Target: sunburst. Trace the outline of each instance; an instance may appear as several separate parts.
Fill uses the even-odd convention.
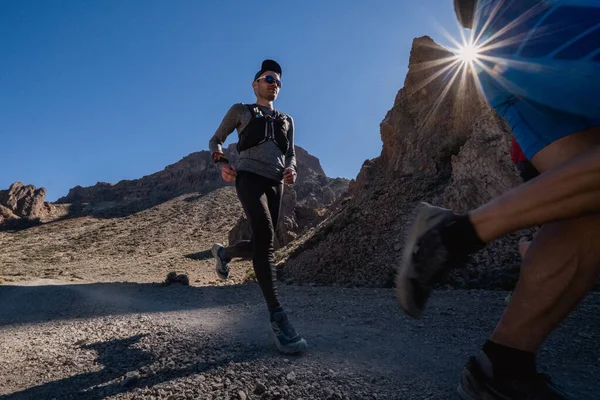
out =
[[[549,72],[546,66],[533,61],[526,61],[510,55],[502,56],[497,55],[503,53],[495,50],[506,47],[511,47],[525,40],[527,33],[522,33],[523,29],[517,29],[522,24],[528,21],[539,13],[545,13],[547,7],[538,4],[524,11],[512,21],[492,34],[486,34],[491,23],[499,11],[498,5],[483,19],[476,20],[472,30],[463,29],[459,24],[458,28],[459,37],[454,37],[438,24],[442,34],[450,42],[445,47],[451,54],[435,60],[429,60],[414,67],[421,71],[431,69],[431,73],[418,82],[414,90],[418,91],[442,76],[444,80],[444,86],[426,116],[424,121],[426,125],[433,120],[434,115],[438,113],[443,100],[448,94],[452,85],[458,84],[458,96],[471,95],[468,91],[472,84],[481,91],[482,85],[480,74],[492,79],[500,86],[510,91],[515,91],[514,83],[503,75],[507,68],[534,69],[540,73]],[[522,32],[508,35],[510,31]],[[558,29],[558,27],[553,27],[549,29]],[[458,101],[456,107],[461,106]]]
[[[475,62],[479,57],[479,48],[472,43],[465,43],[459,47],[456,57],[463,63],[471,64]]]

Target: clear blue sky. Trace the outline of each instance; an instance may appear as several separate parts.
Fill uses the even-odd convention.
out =
[[[282,1],[182,0],[0,0],[0,189],[6,189],[14,180],[47,188],[49,202],[67,194],[70,187],[138,178],[151,174],[195,151],[208,150],[208,141],[232,103],[255,101],[250,83],[264,58],[273,58],[282,64],[284,85],[274,106],[295,117],[297,143],[319,158],[327,175],[355,178],[364,160],[379,156],[381,149],[379,125],[404,82],[412,40],[427,34],[440,44],[449,45],[441,26],[457,38],[458,32],[451,0],[291,0]],[[225,144],[238,141],[235,131]]]

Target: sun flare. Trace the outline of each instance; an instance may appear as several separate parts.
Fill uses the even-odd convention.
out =
[[[462,46],[461,47],[457,55],[458,59],[465,63],[471,63],[475,61],[478,57],[479,53],[478,48],[472,44],[466,44]]]

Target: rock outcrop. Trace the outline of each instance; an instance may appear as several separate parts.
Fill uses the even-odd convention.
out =
[[[380,125],[383,148],[380,156],[365,162],[356,179],[349,184],[349,198],[341,200],[331,216],[299,240],[278,253],[286,279],[301,283],[334,284],[349,286],[391,286],[394,272],[416,205],[424,201],[462,211],[478,206],[518,184],[518,176],[509,158],[510,130],[480,96],[469,71],[448,67],[454,60],[453,55],[426,36],[414,40],[404,87],[398,92],[394,104]],[[502,267],[518,265],[517,239],[517,235],[496,243],[474,258],[473,264],[449,278],[447,283],[460,287],[510,287],[516,278],[514,268],[507,273],[499,272]],[[475,262],[483,268],[474,269]]]
[[[46,192],[45,188],[37,188],[33,185],[26,185],[20,182],[14,182],[8,190],[0,190],[0,230],[20,228],[27,227],[52,218],[56,213],[55,207],[45,201]]]
[[[16,217],[31,219],[38,219],[43,217],[46,211],[44,205],[44,201],[46,194],[46,188],[41,188],[37,189],[34,185],[26,185],[20,182],[14,182],[8,190],[0,191],[0,205],[2,205],[12,212]]]

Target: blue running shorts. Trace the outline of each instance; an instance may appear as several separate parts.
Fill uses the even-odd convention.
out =
[[[475,72],[486,100],[509,124],[525,155],[529,159],[540,150],[558,139],[589,128],[600,125],[600,0],[480,0],[475,11],[473,31],[475,43],[479,48],[479,59],[474,65]]]

